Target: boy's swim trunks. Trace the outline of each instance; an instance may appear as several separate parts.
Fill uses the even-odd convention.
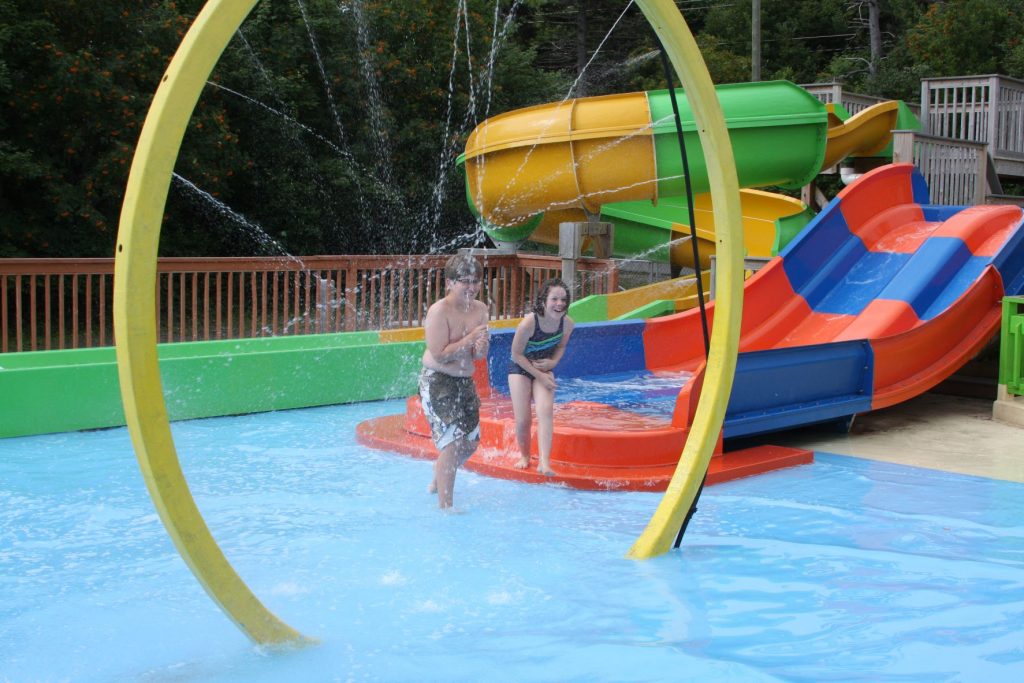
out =
[[[480,440],[479,419],[480,403],[472,377],[457,377],[423,367],[419,379],[419,393],[424,413],[430,426],[433,439],[438,450],[442,450],[457,439],[464,438],[470,442],[476,442]]]

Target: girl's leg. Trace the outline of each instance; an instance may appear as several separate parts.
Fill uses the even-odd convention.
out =
[[[509,374],[508,378],[510,393],[515,419],[516,437],[520,454],[520,458],[514,466],[522,470],[528,467],[530,458],[531,434],[531,407],[532,379],[519,374]]]
[[[538,471],[543,474],[554,474],[550,464],[551,447],[553,436],[553,414],[554,392],[539,382],[533,382],[533,396],[537,418],[539,460]]]

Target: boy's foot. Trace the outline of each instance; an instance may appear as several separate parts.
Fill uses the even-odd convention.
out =
[[[553,477],[557,473],[549,467],[544,468],[542,467],[538,467],[538,473],[548,477]]]
[[[514,465],[514,468],[519,469],[527,469],[529,465],[529,458],[524,456],[519,459]]]
[[[428,493],[431,494],[436,494],[437,492],[437,487],[436,480],[432,480],[429,486],[428,487]]]

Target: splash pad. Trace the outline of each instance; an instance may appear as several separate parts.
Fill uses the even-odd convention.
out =
[[[233,2],[214,0],[206,4],[181,44],[161,82],[140,136],[126,189],[116,248],[114,308],[118,366],[127,424],[146,483],[159,515],[179,552],[211,598],[253,641],[265,645],[297,645],[312,642],[268,611],[231,566],[211,534],[191,494],[177,456],[162,393],[156,347],[156,319],[152,297],[138,294],[153,291],[161,220],[174,165],[184,132],[198,97],[221,52],[257,1]],[[706,160],[718,233],[720,315],[712,340],[703,389],[691,433],[669,486],[646,530],[630,550],[630,557],[643,558],[666,552],[698,491],[720,431],[735,365],[739,333],[742,268],[738,188],[729,140],[711,82],[697,47],[674,3],[661,0],[638,0],[638,4],[661,41],[690,98]]]

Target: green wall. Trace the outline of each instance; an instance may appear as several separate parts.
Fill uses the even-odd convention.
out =
[[[169,344],[158,346],[162,381],[170,420],[176,420],[403,397],[415,393],[416,379],[424,342],[381,343],[376,332],[337,334]],[[118,426],[125,424],[113,347],[89,349],[0,354],[0,438]]]

